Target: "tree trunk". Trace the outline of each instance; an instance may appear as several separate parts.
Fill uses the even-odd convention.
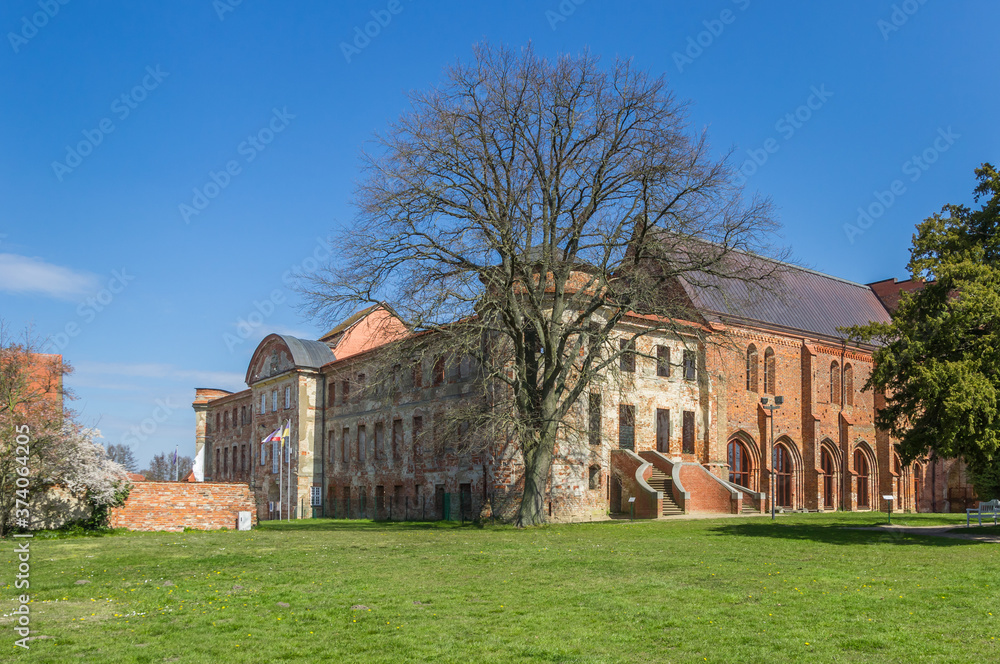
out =
[[[550,471],[555,441],[556,429],[553,425],[538,431],[537,437],[529,451],[524,454],[524,491],[515,522],[517,528],[544,524],[547,516],[544,502],[546,486]],[[521,449],[529,449],[525,446]]]

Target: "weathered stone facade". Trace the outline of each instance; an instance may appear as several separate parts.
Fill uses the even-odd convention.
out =
[[[872,371],[871,348],[848,344],[836,330],[841,326],[887,319],[888,313],[871,288],[791,267],[788,278],[800,297],[815,291],[817,302],[777,304],[734,314],[686,285],[693,306],[703,312],[703,320],[639,338],[632,361],[596,381],[560,430],[547,489],[547,511],[552,520],[586,520],[629,509],[631,497],[643,517],[680,512],[759,512],[771,507],[796,510],[884,510],[882,495],[893,494],[895,510],[948,509],[943,493],[950,472],[939,464],[902,466],[889,438],[873,426],[881,396],[861,389]],[[247,390],[235,393],[199,388],[194,405],[197,415],[196,450],[202,480],[247,482],[255,495],[259,519],[360,515],[383,518],[472,518],[485,514],[508,515],[524,483],[519,452],[499,440],[468,440],[448,427],[448,413],[484,397],[476,366],[467,358],[430,357],[402,368],[387,382],[371,378],[385,369],[384,346],[407,335],[388,308],[373,307],[357,314],[316,342],[273,334],[260,342],[247,371]],[[260,441],[288,423],[291,454],[277,462],[281,444]],[[644,318],[627,318],[616,335],[631,335]],[[929,468],[946,476],[936,484],[926,477]],[[951,492],[969,491],[963,475]]]

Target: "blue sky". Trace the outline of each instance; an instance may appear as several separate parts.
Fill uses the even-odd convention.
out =
[[[800,263],[857,282],[904,276],[913,226],[948,202],[970,202],[975,166],[998,158],[998,3],[928,0],[807,3],[718,0],[696,3],[579,1],[438,3],[410,0],[327,3],[203,0],[145,3],[75,0],[5,0],[0,7],[0,289],[0,317],[15,329],[30,325],[77,369],[69,381],[84,421],[102,428],[106,443],[132,441],[141,462],[173,446],[194,453],[193,389],[199,385],[241,390],[248,360],[258,340],[272,331],[315,337],[323,327],[301,316],[286,276],[327,252],[322,239],[353,216],[350,200],[364,142],[405,110],[404,92],[433,85],[445,64],[468,56],[478,40],[519,46],[531,41],[544,56],[588,49],[607,59],[622,55],[667,79],[679,98],[691,100],[692,127],[707,130],[717,153],[733,148],[751,189],[773,198],[784,226],[783,239]],[[353,42],[366,27],[376,36]]]

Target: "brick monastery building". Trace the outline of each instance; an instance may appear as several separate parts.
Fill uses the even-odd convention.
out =
[[[888,435],[875,429],[874,417],[883,397],[861,390],[872,369],[871,347],[848,344],[837,328],[888,320],[901,292],[920,287],[913,282],[882,281],[866,286],[790,265],[780,274],[784,296],[743,304],[737,314],[726,304],[742,296],[723,283],[712,289],[676,284],[702,318],[697,323],[702,334],[640,337],[636,355],[618,367],[627,378],[624,388],[595,383],[573,426],[563,427],[552,466],[547,502],[552,521],[589,520],[634,507],[636,518],[695,512],[735,513],[770,509],[771,495],[780,510],[884,510],[882,495],[893,494],[896,511],[960,511],[973,496],[960,461],[934,459],[903,466]],[[476,365],[469,359],[428,358],[408,369],[389,400],[370,384],[382,349],[408,335],[389,307],[374,306],[359,312],[316,341],[272,334],[261,341],[246,371],[247,389],[236,393],[206,388],[196,389],[196,477],[199,481],[248,482],[257,502],[258,518],[362,515],[379,518],[467,518],[508,512],[521,482],[518,456],[498,442],[467,453],[443,437],[442,412],[480,397]],[[261,440],[290,420],[291,454],[281,460],[278,444]],[[772,406],[779,395],[784,403],[774,412],[762,407],[762,397]],[[624,322],[622,332],[643,322],[640,317]]]

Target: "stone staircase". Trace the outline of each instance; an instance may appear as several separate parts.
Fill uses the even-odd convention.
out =
[[[669,516],[682,515],[683,511],[680,507],[674,500],[672,494],[672,479],[654,466],[652,469],[652,475],[647,481],[651,488],[662,493],[663,497],[663,504],[661,516]]]

